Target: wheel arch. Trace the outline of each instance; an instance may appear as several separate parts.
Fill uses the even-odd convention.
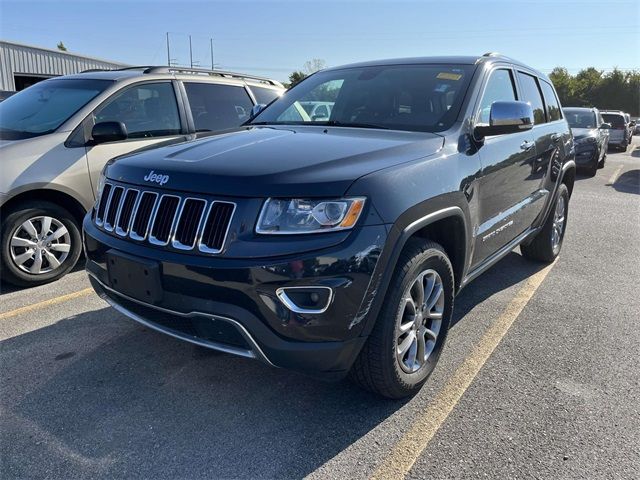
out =
[[[19,206],[28,202],[47,201],[58,205],[68,210],[77,221],[81,227],[83,218],[87,211],[83,205],[72,195],[66,192],[60,190],[49,188],[32,189],[24,190],[8,199],[0,208],[0,218],[4,218],[11,212],[15,211]]]
[[[380,272],[374,272],[374,280],[377,274],[379,280],[369,285],[373,292],[367,292],[374,297],[368,306],[368,311],[361,313],[359,317],[367,316],[361,335],[369,335],[376,321],[391,281],[397,262],[409,239],[418,237],[432,240],[442,246],[450,260],[454,271],[455,288],[458,292],[466,272],[466,267],[469,263],[470,249],[470,220],[468,208],[464,205],[449,202],[447,207],[441,207],[441,202],[436,202],[441,208],[425,208],[429,213],[424,214],[425,205],[416,206],[403,214],[391,228],[383,254],[376,268]],[[415,215],[417,206],[423,212],[421,216]],[[407,216],[413,217],[411,221],[407,221]]]
[[[561,182],[566,185],[569,192],[569,197],[571,197],[575,182],[576,174],[576,167],[575,162],[571,161],[566,163],[563,167],[563,172]]]

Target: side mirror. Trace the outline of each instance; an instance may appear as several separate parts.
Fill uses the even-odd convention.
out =
[[[266,106],[265,104],[257,104],[252,107],[250,117],[250,121],[254,118],[264,110]]]
[[[475,128],[475,136],[480,139],[489,136],[515,133],[525,131],[532,128],[534,119],[533,110],[530,104],[520,101],[497,101],[492,103],[490,110],[490,120],[489,125],[477,125]]]
[[[600,127],[599,128],[604,130],[608,130],[611,129],[611,124],[609,123],[602,123]]]
[[[128,135],[125,124],[121,122],[111,121],[103,122],[95,124],[92,130],[92,138],[94,144],[98,144],[123,140],[127,139]]]

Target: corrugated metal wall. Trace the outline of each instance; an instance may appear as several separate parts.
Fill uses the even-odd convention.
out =
[[[128,65],[113,62],[109,62],[59,51],[39,48],[4,41],[0,41],[0,90],[15,90],[14,75],[21,74],[39,76],[56,76],[77,73],[89,69],[110,69],[123,67]]]

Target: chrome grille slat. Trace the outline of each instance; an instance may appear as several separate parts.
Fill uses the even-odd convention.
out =
[[[161,197],[155,210],[151,224],[149,238],[149,242],[155,245],[167,245],[173,233],[175,226],[175,222],[177,214],[181,201],[180,197],[174,195],[164,194]]]
[[[103,228],[108,231],[113,231],[117,218],[120,207],[120,203],[122,196],[124,192],[124,188],[120,186],[115,186],[112,190],[106,211],[104,217],[104,221]]]
[[[95,224],[102,229],[120,237],[126,237],[138,241],[145,241],[155,246],[165,246],[182,251],[194,251],[206,254],[218,254],[223,251],[236,208],[236,203],[220,200],[214,200],[134,188],[106,182],[97,203],[95,218]]]
[[[103,225],[104,221],[104,216],[108,206],[110,199],[112,191],[112,185],[108,183],[105,183],[101,192],[100,193],[100,197],[96,214],[96,224],[99,226]]]
[[[130,230],[129,237],[135,240],[143,241],[147,236],[149,225],[157,203],[158,193],[146,191],[140,195],[140,199],[135,209],[133,222]]]
[[[128,234],[133,218],[134,209],[137,204],[139,195],[139,190],[130,188],[124,194],[121,206],[116,223],[115,233],[121,236],[125,236]]]
[[[207,203],[205,200],[196,198],[186,197],[181,206],[172,240],[172,247],[182,250],[190,250],[194,248],[196,242],[197,236],[203,225],[204,215]]]
[[[223,250],[224,246],[235,210],[236,205],[235,203],[220,201],[214,201],[210,206],[200,240],[197,248],[202,252],[207,253],[219,253]]]

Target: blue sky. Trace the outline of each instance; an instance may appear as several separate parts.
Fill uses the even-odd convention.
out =
[[[499,51],[547,72],[556,65],[566,66],[573,74],[583,67],[640,69],[640,0],[608,0],[414,1],[275,1],[191,2],[175,0],[127,1],[0,1],[0,39],[54,48],[62,40],[71,52],[134,64],[166,64],[166,32],[170,31],[171,57],[183,65],[189,63],[188,33],[193,36],[194,61],[210,67],[209,38],[214,37],[214,61],[222,68],[267,75],[284,81],[293,69],[301,69],[305,61],[314,58],[324,59],[329,66],[365,60],[394,57],[459,54],[481,54],[487,51]]]

